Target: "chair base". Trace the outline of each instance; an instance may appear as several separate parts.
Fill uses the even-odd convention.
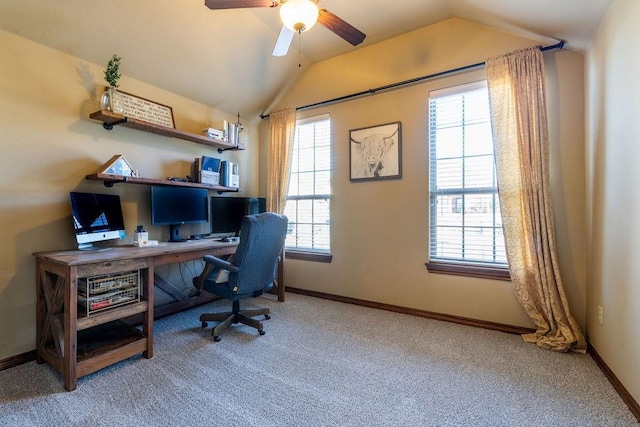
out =
[[[202,323],[202,328],[206,328],[208,326],[207,321],[214,321],[221,322],[212,329],[211,334],[213,337],[215,342],[219,342],[221,340],[220,333],[228,328],[232,324],[241,323],[256,328],[261,336],[265,334],[262,322],[252,317],[264,315],[266,320],[270,319],[270,309],[266,308],[260,309],[244,310],[240,311],[236,300],[234,302],[234,306],[233,311],[220,313],[205,313],[200,316],[200,320]]]

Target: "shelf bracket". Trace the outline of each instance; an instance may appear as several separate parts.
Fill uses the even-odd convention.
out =
[[[218,153],[222,153],[226,151],[232,150],[236,150],[239,148],[236,146],[228,148],[219,148],[217,149]]]
[[[124,183],[128,182],[128,177],[124,176],[121,180],[117,180],[103,181],[103,185],[108,188],[110,188],[114,186],[114,184],[119,183]]]
[[[123,119],[116,121],[108,123],[107,122],[103,122],[103,128],[109,131],[113,129],[113,127],[120,124],[125,123],[128,121],[127,118],[123,118]]]

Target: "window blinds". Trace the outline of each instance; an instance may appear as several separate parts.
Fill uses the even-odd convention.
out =
[[[429,104],[429,165],[430,195],[429,257],[431,261],[444,261],[496,265],[505,266],[506,260],[498,196],[486,81],[431,92]]]

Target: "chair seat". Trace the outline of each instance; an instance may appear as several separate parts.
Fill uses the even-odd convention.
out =
[[[258,290],[254,290],[247,292],[233,292],[232,288],[230,287],[229,282],[217,283],[212,280],[207,280],[204,285],[204,290],[210,293],[212,293],[220,296],[231,301],[260,296],[260,295],[269,290],[273,287],[273,282],[263,288]]]

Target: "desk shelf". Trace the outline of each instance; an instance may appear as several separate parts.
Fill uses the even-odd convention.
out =
[[[76,324],[76,328],[78,331],[90,328],[117,320],[126,318],[130,316],[147,312],[148,308],[148,302],[146,301],[139,302],[112,309],[90,316],[83,316],[79,312]]]
[[[177,129],[155,124],[109,112],[110,111],[101,110],[90,114],[90,118],[102,122],[105,129],[112,130],[114,126],[118,125],[146,132],[188,141],[217,148],[219,153],[229,150],[243,150],[247,148],[242,144],[234,145],[222,140],[211,138],[206,136],[183,131]]]
[[[138,342],[146,338],[140,330],[121,321],[114,321],[93,328],[89,330],[82,330],[78,332],[77,339],[77,358],[78,362],[86,362],[103,354],[109,353],[133,343]],[[97,369],[88,368],[89,372]]]

